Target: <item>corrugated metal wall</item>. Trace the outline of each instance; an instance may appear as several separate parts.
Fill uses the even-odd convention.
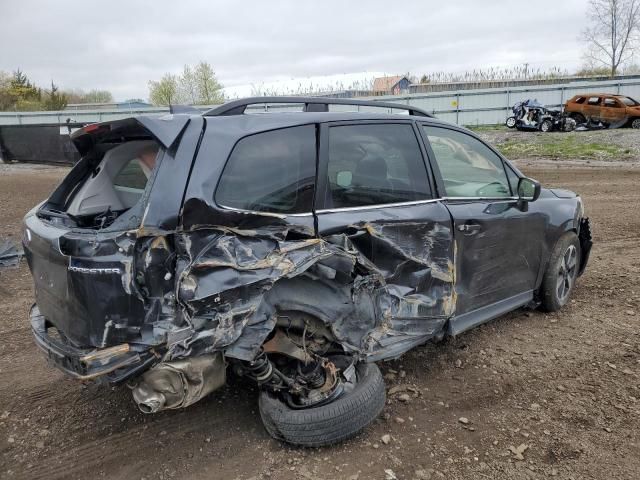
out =
[[[608,81],[574,82],[565,84],[471,90],[391,96],[379,96],[367,98],[374,101],[387,101],[407,104],[422,108],[433,113],[442,120],[463,125],[499,124],[504,122],[513,104],[533,97],[545,106],[559,108],[566,100],[579,93],[601,93],[624,94],[640,100],[640,79],[617,79]],[[167,108],[142,108],[128,111],[118,110],[99,110],[48,112],[0,112],[0,125],[51,124],[64,125],[68,118],[73,123],[89,123],[126,118],[137,114],[160,114],[169,112]],[[333,106],[332,111],[355,110],[355,107]],[[296,107],[282,106],[275,108],[269,108],[269,111],[289,110]],[[264,111],[263,107],[254,107],[253,111]],[[200,107],[203,111],[212,107]]]
[[[584,93],[607,93],[628,95],[638,100],[640,96],[640,79],[635,79],[623,80],[588,82],[576,82],[551,86],[547,85],[477,90],[465,90],[454,92],[444,92],[425,94],[415,94],[400,96],[377,97],[372,100],[400,102],[422,108],[433,113],[439,118],[446,121],[463,125],[482,125],[503,123],[509,114],[514,103],[525,100],[529,98],[536,99],[545,106],[559,108],[570,98],[577,94]]]

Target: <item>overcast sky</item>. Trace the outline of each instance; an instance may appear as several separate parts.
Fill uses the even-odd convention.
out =
[[[469,69],[527,63],[542,68],[557,66],[571,70],[580,66],[583,47],[578,37],[586,22],[587,0],[508,0],[336,1],[279,1],[237,0],[233,2],[159,0],[149,1],[121,0],[95,1],[0,0],[0,70],[12,71],[18,67],[43,86],[53,80],[63,88],[109,89],[118,100],[148,96],[147,80],[158,79],[165,72],[179,72],[185,63],[210,62],[224,86],[258,84],[283,79],[360,72],[415,73],[439,71],[462,72]]]

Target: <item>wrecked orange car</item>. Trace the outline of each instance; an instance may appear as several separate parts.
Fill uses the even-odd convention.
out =
[[[640,103],[632,98],[624,95],[600,94],[582,94],[574,96],[565,103],[565,113],[575,120],[578,125],[589,122],[594,123],[600,122],[609,128],[617,128],[625,126],[630,126],[633,128],[640,129]]]

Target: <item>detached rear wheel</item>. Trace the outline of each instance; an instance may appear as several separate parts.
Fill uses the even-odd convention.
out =
[[[553,128],[553,123],[550,121],[552,120],[544,120],[540,125],[540,131],[544,133],[550,132]]]
[[[541,288],[541,305],[542,309],[548,312],[556,311],[563,307],[568,301],[573,290],[577,277],[581,253],[579,240],[577,236],[574,232],[569,232],[560,238],[553,251],[546,271],[543,280]]]
[[[345,379],[348,385],[339,396],[328,403],[306,408],[295,408],[278,394],[265,389],[260,393],[259,404],[260,414],[266,430],[275,439],[295,445],[309,447],[317,447],[331,445],[345,440],[357,434],[377,418],[384,406],[386,397],[383,378],[377,365],[360,363],[355,366],[354,378]]]

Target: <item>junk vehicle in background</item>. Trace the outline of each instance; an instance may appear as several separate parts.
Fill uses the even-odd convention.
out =
[[[567,101],[564,108],[565,114],[569,116],[575,120],[577,124],[598,125],[602,124],[605,128],[616,128],[628,126],[633,128],[640,129],[640,103],[632,98],[624,95],[618,95],[589,93],[577,95]]]
[[[505,123],[508,128],[515,128],[519,130],[537,130],[542,132],[561,131],[567,132],[572,131],[576,128],[576,121],[564,115],[561,111],[548,109],[546,108],[536,100],[529,99],[522,102],[516,103],[512,108],[513,115],[508,117]]]
[[[29,316],[35,341],[54,365],[77,379],[131,384],[134,401],[144,413],[186,407],[224,385],[228,372],[246,377],[259,385],[259,410],[266,430],[275,438],[297,445],[318,446],[339,442],[359,432],[377,417],[385,404],[384,381],[375,362],[393,359],[428,341],[456,335],[524,305],[554,312],[566,304],[588,260],[591,244],[590,227],[579,195],[566,190],[542,188],[472,132],[436,119],[420,109],[400,104],[299,97],[261,97],[230,102],[205,113],[143,116],[90,125],[71,135],[82,158],[47,200],[33,208],[24,219],[23,246],[35,285],[36,300]],[[254,114],[257,105],[297,104],[301,111]],[[367,112],[347,112],[345,106],[367,107]],[[401,109],[410,115],[390,114]]]

